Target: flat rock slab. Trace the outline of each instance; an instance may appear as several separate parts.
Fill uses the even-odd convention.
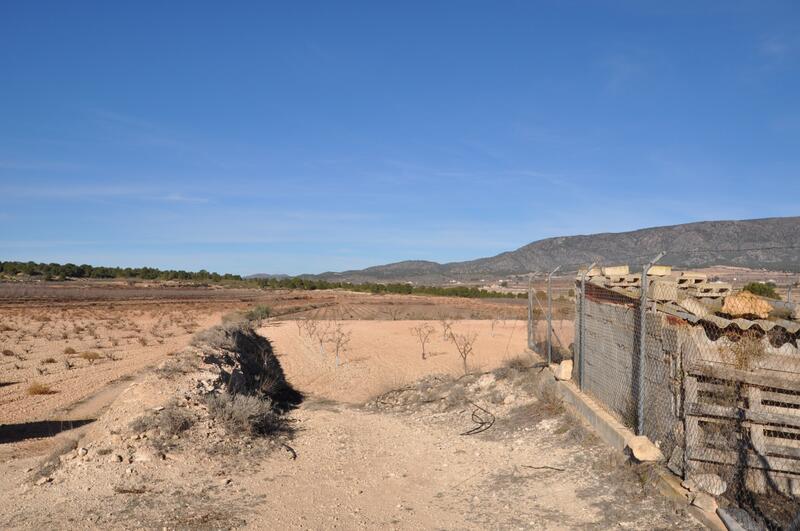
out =
[[[555,378],[562,381],[566,380],[570,380],[573,368],[573,360],[565,360],[561,361],[555,372]]]
[[[641,462],[655,462],[664,460],[664,456],[658,447],[657,447],[645,436],[636,436],[627,441],[627,446],[631,451],[635,459]]]

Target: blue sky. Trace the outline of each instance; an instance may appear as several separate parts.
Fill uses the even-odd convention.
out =
[[[631,2],[186,2],[17,2],[0,3],[0,260],[28,260],[212,270],[237,273],[272,272],[298,273],[357,268],[405,259],[462,260],[497,254],[543,237],[613,231],[710,219],[739,219],[800,214],[800,5],[797,1]]]

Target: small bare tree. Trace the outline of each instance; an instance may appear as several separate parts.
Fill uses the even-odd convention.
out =
[[[431,335],[434,333],[434,329],[431,325],[427,323],[423,323],[416,327],[412,327],[411,330],[412,334],[417,337],[420,342],[421,346],[422,354],[422,359],[425,360],[426,358],[426,344],[430,342]]]
[[[390,306],[386,311],[386,312],[393,321],[398,320],[398,316],[399,318],[402,309],[396,306]]]
[[[340,355],[343,355],[349,345],[351,337],[351,332],[345,330],[343,325],[341,322],[337,322],[333,327],[329,334],[330,342],[333,348],[337,367],[340,365]]]
[[[463,362],[464,373],[468,374],[468,368],[467,361],[473,350],[475,340],[477,339],[477,333],[473,332],[469,332],[462,334],[458,334],[451,331],[450,335],[450,339],[455,346]]]
[[[318,325],[318,321],[315,319],[310,317],[302,320],[302,325],[305,332],[309,339],[314,340],[316,339]]]
[[[315,338],[319,346],[321,356],[324,356],[325,354],[324,344],[328,339],[330,333],[331,321],[315,321],[314,330],[314,334],[313,338]]]
[[[453,320],[443,317],[439,319],[439,321],[442,328],[443,340],[448,340],[452,331]]]

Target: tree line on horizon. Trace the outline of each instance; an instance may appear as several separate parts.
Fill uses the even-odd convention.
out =
[[[294,277],[243,279],[241,275],[223,274],[201,270],[195,272],[180,270],[164,270],[148,267],[129,268],[54,263],[44,263],[9,261],[0,261],[0,273],[7,276],[27,275],[49,281],[73,279],[131,279],[154,280],[180,280],[204,282],[223,282],[269,289],[325,290],[339,289],[376,294],[414,294],[436,296],[448,296],[466,298],[525,298],[526,294],[496,292],[470,286],[417,286],[406,283],[367,283],[355,284],[347,282],[331,282],[321,279],[302,277]]]
[[[0,263],[0,272],[6,275],[13,276],[20,274],[36,277],[41,277],[46,280],[65,280],[69,278],[102,279],[127,278],[149,280],[190,280],[205,281],[242,280],[241,275],[225,274],[220,274],[203,270],[192,272],[181,270],[163,270],[149,267],[127,268],[100,266],[93,266],[86,264],[78,265],[70,263],[65,264],[5,261]]]

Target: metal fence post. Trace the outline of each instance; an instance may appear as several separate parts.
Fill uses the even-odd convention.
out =
[[[552,361],[552,342],[551,338],[552,324],[552,296],[551,283],[552,275],[559,270],[561,266],[560,265],[550,272],[547,278],[547,297],[548,301],[547,312],[547,333],[546,337],[547,349],[547,360],[548,366]]]
[[[533,303],[532,280],[532,273],[528,273],[528,302],[527,307],[528,312],[527,329],[527,342],[529,350],[534,350],[532,342],[533,342]]]
[[[594,261],[583,274],[581,278],[579,318],[579,354],[578,373],[580,390],[583,392],[584,388],[585,353],[584,348],[585,343],[584,339],[585,333],[585,292],[585,280],[588,273],[596,264]]]
[[[651,267],[663,257],[665,253],[661,252],[657,257],[643,267],[641,282],[639,327],[639,346],[636,381],[637,385],[637,420],[636,435],[643,435],[644,431],[644,370],[646,354],[646,314],[648,295],[648,273]]]

